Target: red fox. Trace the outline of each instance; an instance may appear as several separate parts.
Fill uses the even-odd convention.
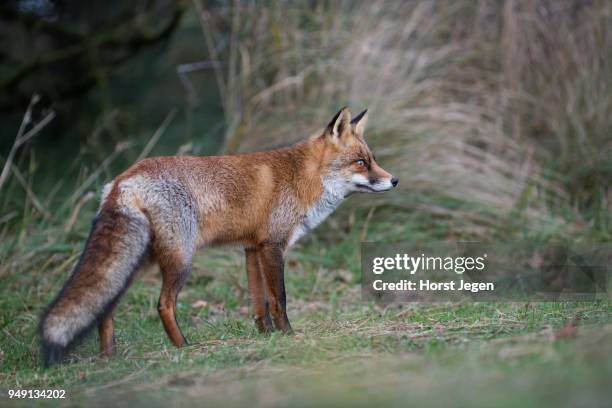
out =
[[[248,283],[255,325],[262,334],[276,329],[288,333],[293,332],[287,316],[284,280],[284,255],[288,248],[304,235],[319,224],[352,192],[381,193],[395,187],[399,181],[378,165],[364,138],[367,109],[352,119],[348,108],[342,108],[328,125],[305,140],[289,147],[268,151],[225,156],[199,157],[180,156],[147,158],[137,163],[105,186],[100,205],[82,255],[64,286],[42,316],[40,327],[43,365],[48,366],[63,359],[68,349],[94,325],[98,326],[101,355],[110,356],[114,353],[113,311],[138,269],[145,263],[158,263],[162,274],[162,283],[158,312],[168,337],[176,347],[188,344],[177,323],[175,314],[177,297],[189,274],[194,253],[199,246],[237,243],[245,248]]]

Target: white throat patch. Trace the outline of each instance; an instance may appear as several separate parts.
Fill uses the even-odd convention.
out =
[[[303,236],[322,222],[340,205],[350,190],[349,186],[345,183],[331,178],[329,179],[323,179],[323,192],[318,200],[308,211],[302,222],[295,228],[289,240],[289,245],[292,245]]]

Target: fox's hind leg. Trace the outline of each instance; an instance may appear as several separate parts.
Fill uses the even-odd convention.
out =
[[[162,185],[159,191],[152,191],[151,195],[158,197],[149,210],[153,228],[153,240],[152,245],[154,261],[159,265],[162,275],[162,286],[158,306],[158,313],[168,336],[175,346],[180,347],[188,344],[176,320],[176,306],[177,298],[190,272],[192,265],[192,258],[196,248],[197,242],[198,221],[196,215],[193,211],[195,203],[191,201],[189,194],[177,185],[169,182]]]
[[[190,256],[176,254],[169,254],[165,253],[157,259],[162,273],[162,286],[158,306],[158,312],[167,335],[175,346],[180,347],[188,344],[176,320],[176,304],[178,295],[190,272],[192,260]]]
[[[159,262],[162,273],[162,287],[158,305],[158,311],[165,330],[170,339],[175,346],[180,347],[188,344],[176,320],[176,304],[178,295],[191,269],[191,259],[186,259],[180,256],[168,256],[164,259],[160,259]]]
[[[245,248],[246,260],[246,265],[248,281],[248,285],[252,304],[253,318],[257,328],[260,333],[267,333],[271,332],[273,328],[269,313],[269,307],[265,290],[265,286],[261,269],[259,265],[258,252],[257,248]]]

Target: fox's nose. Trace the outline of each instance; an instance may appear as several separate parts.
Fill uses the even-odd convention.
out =
[[[391,185],[392,183],[393,187],[397,186],[397,185],[399,181],[397,178],[393,177],[391,180]]]

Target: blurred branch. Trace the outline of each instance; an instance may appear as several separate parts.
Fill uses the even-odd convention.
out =
[[[275,93],[292,87],[303,86],[305,79],[316,70],[314,65],[309,65],[303,70],[295,75],[286,77],[282,79],[256,94],[250,101],[255,104],[261,103],[271,98],[273,95]]]
[[[0,216],[0,225],[4,224],[5,223],[18,216],[18,215],[17,211],[12,211],[7,214]]]
[[[66,224],[64,228],[64,232],[66,233],[70,232],[76,223],[79,214],[83,206],[90,200],[96,196],[91,191],[81,197],[74,207],[69,218],[69,220]]]
[[[187,74],[192,72],[214,68],[215,69],[220,65],[212,61],[207,60],[205,61],[200,61],[192,63],[181,64],[176,67],[177,74],[181,83],[187,92],[189,101],[192,105],[198,102],[198,95],[196,90],[192,82],[189,78]]]
[[[55,117],[55,113],[52,111],[47,114],[42,120],[35,125],[25,134],[25,130],[32,120],[32,110],[34,106],[40,99],[39,95],[34,95],[31,99],[30,103],[23,118],[15,140],[7,157],[2,172],[0,175],[0,192],[7,179],[15,156],[20,146],[21,146],[37,134]]]
[[[35,208],[46,218],[52,218],[50,213],[38,198],[26,180],[17,167],[13,164],[11,164],[11,169],[14,175],[17,180],[21,185],[25,191],[27,196],[31,201]]]
[[[62,204],[61,211],[67,206],[73,206],[76,202],[99,176],[117,157],[126,150],[132,147],[134,143],[130,141],[126,141],[116,146],[115,151],[108,156],[89,176],[74,192],[64,204]]]
[[[176,115],[177,111],[176,109],[173,109],[165,118],[161,125],[157,129],[154,133],[151,138],[148,142],[145,147],[141,152],[136,161],[139,161],[143,159],[148,156],[156,144]]]
[[[194,5],[198,14],[198,17],[200,24],[210,56],[210,60],[213,64],[214,72],[218,87],[222,105],[225,111],[227,107],[226,94],[227,93],[226,86],[222,70],[220,69],[219,60],[216,46],[215,48],[212,32],[209,27],[211,18],[208,13],[204,10],[200,0],[193,0]]]

